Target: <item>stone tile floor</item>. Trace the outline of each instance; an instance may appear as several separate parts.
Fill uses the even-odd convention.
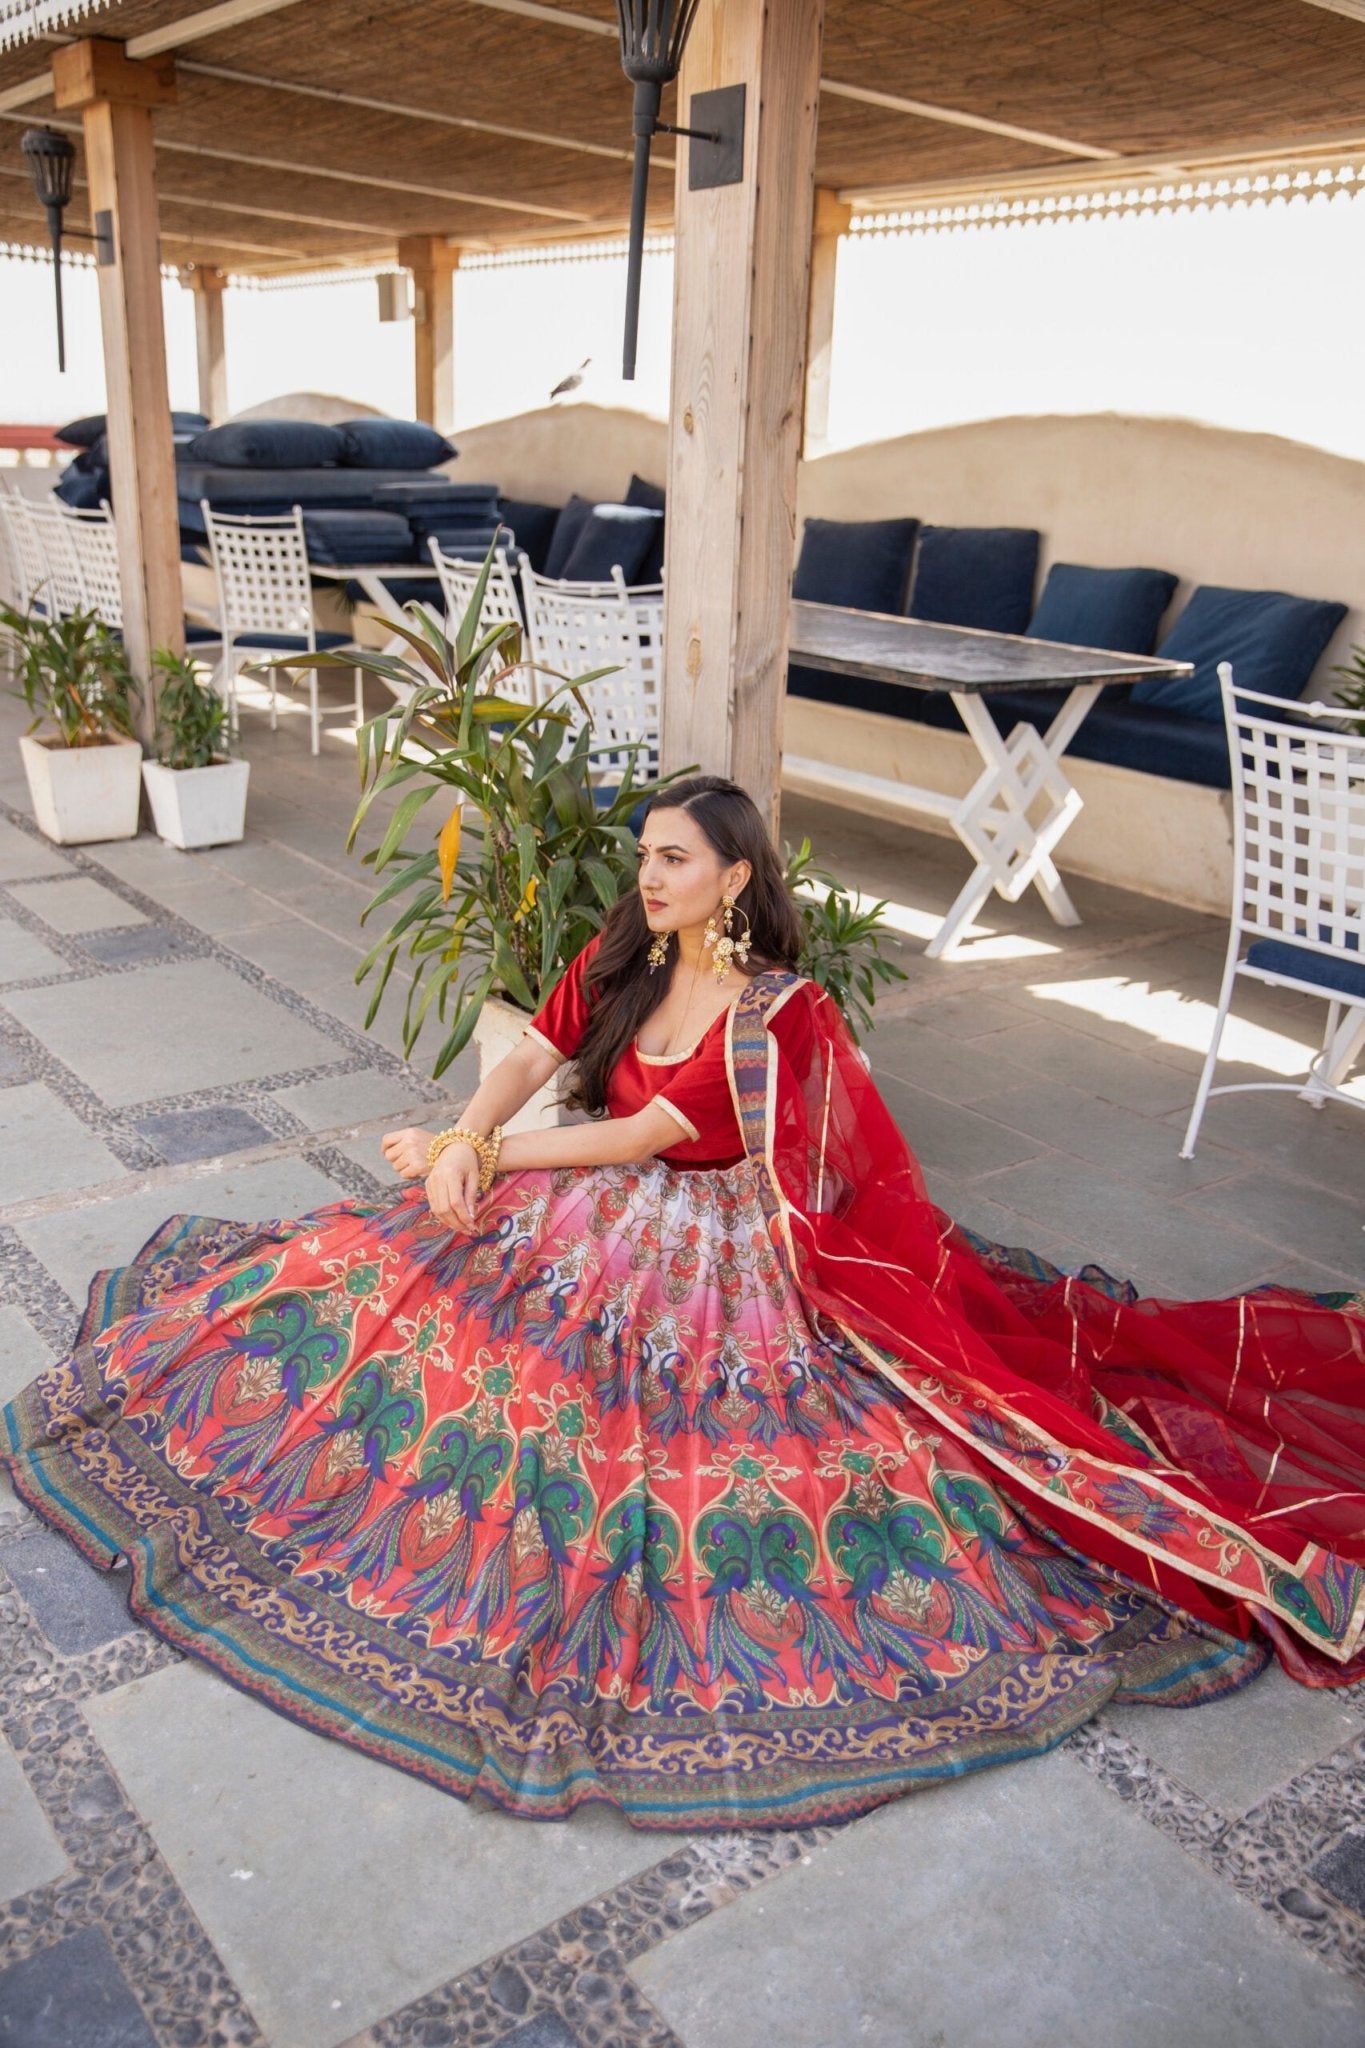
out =
[[[1048,1757],[924,1792],[843,1829],[662,1839],[599,1811],[543,1828],[465,1806],[281,1721],[131,1623],[118,1578],[98,1576],[4,1492],[0,1499],[0,2043],[32,2048],[438,2048],[764,2048],[774,2037],[810,2048],[1022,2048],[1086,2042],[1088,2048],[1324,2048],[1365,2041],[1365,1690],[1305,1693],[1272,1674],[1236,1698],[1186,1715],[1132,1707],[1107,1713]],[[472,1080],[467,1057],[439,1090],[406,1062],[391,1018],[366,1035],[354,975],[366,885],[343,843],[355,785],[345,727],[334,723],[313,762],[299,708],[272,735],[250,705],[251,833],[242,846],[187,856],[152,840],[60,851],[36,836],[10,738],[19,718],[0,710],[0,1392],[5,1399],[66,1342],[91,1271],[129,1256],[163,1216],[183,1207],[243,1218],[297,1212],[375,1186],[382,1129],[463,1098]],[[910,980],[880,1007],[870,1056],[940,1200],[970,1225],[1070,1264],[1095,1256],[1157,1293],[1225,1293],[1277,1276],[1319,1289],[1360,1284],[1365,1270],[1365,1126],[1337,1105],[1315,1114],[1289,1094],[1216,1100],[1194,1163],[1176,1157],[1222,962],[1222,923],[1152,899],[1075,883],[1083,926],[1058,932],[1035,901],[989,916],[958,963],[928,963],[919,946],[962,879],[956,845],[823,807],[791,804],[785,821],[844,875],[893,903]],[[1226,1079],[1302,1073],[1319,1016],[1313,1004],[1264,991],[1242,1002]]]

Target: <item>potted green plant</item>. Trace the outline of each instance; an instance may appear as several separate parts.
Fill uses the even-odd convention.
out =
[[[155,830],[165,842],[183,850],[238,841],[244,836],[249,762],[231,758],[231,735],[228,705],[203,678],[191,658],[162,648],[152,658],[158,681],[152,758],[142,764],[142,776],[152,811]]]
[[[430,1019],[442,1027],[432,1071],[439,1077],[473,1038],[485,1072],[515,1041],[622,892],[635,886],[638,853],[630,822],[644,792],[634,752],[610,795],[594,787],[586,689],[605,669],[577,679],[554,677],[551,692],[535,707],[513,698],[506,688],[523,664],[521,630],[512,623],[478,629],[487,564],[454,642],[417,606],[400,631],[410,654],[311,655],[306,666],[363,666],[395,687],[402,705],[364,724],[357,738],[362,797],[350,831],[352,848],[367,821],[387,817],[377,840],[362,857],[382,880],[362,919],[386,913],[386,928],[357,967],[357,982],[376,977],[365,1023],[371,1026],[394,979],[404,984],[403,1042],[410,1055]],[[880,958],[879,906],[857,905],[832,877],[812,867],[808,844],[789,857],[811,937],[809,970],[854,1010],[902,970]],[[539,1127],[554,1104],[529,1103],[518,1122]],[[443,815],[434,831],[422,814],[439,797]],[[651,792],[694,771],[648,779]],[[291,655],[281,665],[306,665]]]
[[[81,610],[53,619],[37,608],[24,611],[0,604],[0,622],[16,643],[18,687],[33,720],[19,742],[37,823],[46,836],[61,844],[80,844],[134,837],[138,828],[141,750],[134,724],[140,692],[119,637],[91,611]]]

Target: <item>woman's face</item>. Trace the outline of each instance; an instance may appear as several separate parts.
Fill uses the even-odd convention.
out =
[[[702,928],[717,909],[723,895],[738,896],[750,877],[748,862],[724,863],[691,815],[684,809],[658,807],[649,813],[639,839],[639,886],[649,929],[658,933]]]

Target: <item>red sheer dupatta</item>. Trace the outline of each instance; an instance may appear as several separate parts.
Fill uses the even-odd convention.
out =
[[[1193,1303],[1148,1300],[1096,1270],[1065,1276],[1035,1257],[975,1242],[929,1201],[919,1169],[831,1000],[811,982],[768,974],[752,982],[729,1020],[728,1067],[747,1146],[804,1296],[940,1426],[993,1466],[1003,1491],[1065,1543],[1222,1629],[1244,1635],[1259,1623],[1294,1676],[1313,1684],[1343,1684],[1365,1675],[1365,1300],[1265,1289],[1244,1297]]]

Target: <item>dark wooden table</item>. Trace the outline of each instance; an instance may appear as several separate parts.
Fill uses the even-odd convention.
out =
[[[1060,762],[1101,691],[1108,686],[1191,673],[1188,664],[796,601],[790,609],[790,658],[859,678],[949,694],[984,763],[982,773],[963,798],[789,754],[784,760],[784,782],[805,794],[863,796],[892,811],[944,817],[972,854],[977,865],[926,950],[930,957],[947,957],[993,891],[1012,902],[1036,885],[1055,921],[1066,926],[1081,922],[1052,860],[1053,851],[1083,804]],[[983,694],[1061,686],[1068,693],[1044,732],[1023,720],[1005,737],[995,723]]]

